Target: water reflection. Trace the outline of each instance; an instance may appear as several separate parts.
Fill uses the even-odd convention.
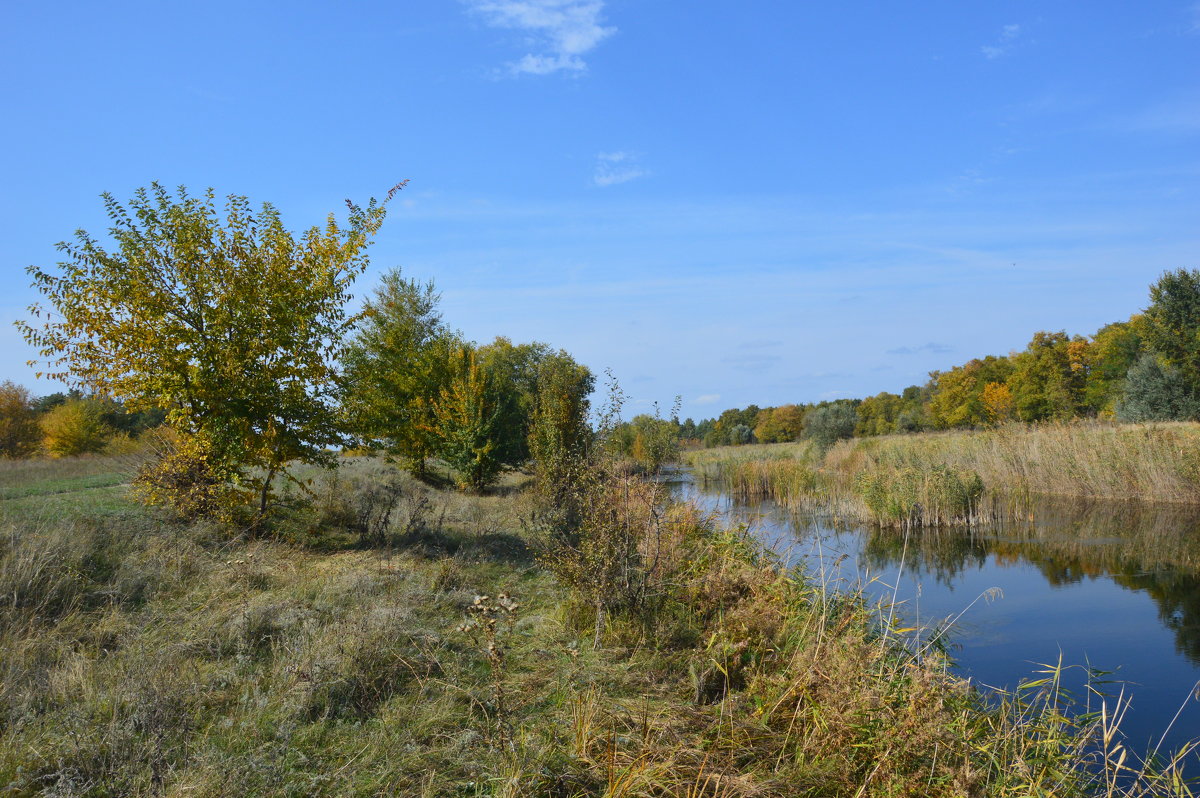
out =
[[[862,587],[869,596],[900,603],[899,613],[912,625],[934,628],[953,618],[950,634],[957,671],[980,684],[1011,688],[1034,674],[1040,664],[1057,662],[1112,671],[1133,697],[1133,707],[1122,726],[1134,750],[1150,750],[1168,728],[1164,751],[1200,736],[1200,704],[1189,697],[1200,676],[1200,515],[1195,508],[1104,503],[1083,504],[1046,502],[1035,505],[1026,520],[975,531],[925,530],[908,534],[796,516],[771,503],[740,504],[713,487],[684,483],[673,486],[676,494],[708,508],[727,522],[746,523],[787,560],[803,566],[826,582]],[[1084,694],[1082,669],[1073,669],[1067,681],[1077,697]]]
[[[1044,502],[1034,508],[1033,522],[1011,523],[992,531],[931,530],[908,536],[888,530],[862,529],[861,560],[877,571],[902,567],[914,574],[951,587],[964,571],[981,569],[992,561],[998,568],[1028,562],[1055,588],[1105,577],[1124,589],[1147,593],[1155,603],[1161,623],[1174,634],[1177,652],[1200,665],[1200,516],[1194,508],[1103,504],[1079,505]]]

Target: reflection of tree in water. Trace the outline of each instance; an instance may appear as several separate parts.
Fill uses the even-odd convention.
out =
[[[947,586],[964,570],[981,568],[991,556],[1000,565],[1028,562],[1037,568],[1051,585],[1060,586],[1105,576],[1126,589],[1146,592],[1155,602],[1161,622],[1174,633],[1178,651],[1192,661],[1200,665],[1200,510],[1191,507],[1048,503],[1036,507],[1031,523],[1009,524],[986,532],[937,529],[905,533],[878,529],[866,533],[863,558],[875,568],[903,565],[911,573],[933,577]]]
[[[1115,582],[1129,589],[1145,591],[1155,600],[1161,622],[1175,634],[1176,649],[1194,663],[1200,664],[1200,575],[1193,573],[1169,572],[1139,573],[1113,577]]]
[[[956,576],[965,570],[982,567],[986,563],[990,549],[988,540],[968,532],[958,532],[942,529],[916,530],[906,533],[888,529],[873,529],[866,532],[861,559],[874,569],[880,570],[902,563],[907,572],[920,576],[933,578],[939,583],[950,586]]]

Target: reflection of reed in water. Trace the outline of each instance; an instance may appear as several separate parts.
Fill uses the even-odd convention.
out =
[[[1161,622],[1174,633],[1178,651],[1200,665],[1200,510],[1193,507],[1096,502],[1084,504],[1042,501],[1031,505],[1033,521],[1006,523],[987,532],[939,529],[912,536],[880,527],[866,530],[862,559],[873,568],[901,566],[910,573],[928,576],[947,585],[964,570],[978,568],[991,557],[1000,563],[1029,563],[1038,569],[1051,585],[1064,585],[1106,576],[1127,589],[1145,592],[1154,600]]]

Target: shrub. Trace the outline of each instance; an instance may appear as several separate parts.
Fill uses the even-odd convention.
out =
[[[144,502],[151,505],[169,507],[184,519],[213,518],[227,521],[232,519],[237,508],[244,503],[244,495],[229,481],[236,475],[218,458],[213,457],[210,449],[201,438],[180,436],[170,428],[165,427],[149,433],[156,456],[140,468],[133,481],[134,492]]]
[[[97,402],[81,399],[71,399],[44,415],[40,421],[46,451],[53,457],[60,458],[104,451],[112,431],[102,420],[103,409]]]
[[[804,416],[804,437],[813,441],[823,448],[830,447],[839,440],[852,437],[857,423],[857,414],[854,406],[847,402],[838,402],[815,408]]]

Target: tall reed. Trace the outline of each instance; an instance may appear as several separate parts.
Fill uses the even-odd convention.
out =
[[[1025,518],[1031,515],[1032,499],[1038,495],[1191,504],[1200,503],[1200,423],[1174,423],[1127,425],[1095,422],[1031,426],[1012,425],[996,429],[860,438],[840,442],[823,454],[807,443],[722,448],[688,453],[686,457],[699,479],[719,482],[734,496],[745,501],[769,498],[793,510],[895,527],[916,526],[976,525],[1003,518]]]
[[[1200,424],[1184,422],[1148,424],[1119,424],[1094,421],[1030,426],[1014,425],[988,430],[903,435],[847,440],[834,446],[824,460],[825,469],[846,475],[881,466],[945,466],[977,472],[990,492],[1184,503],[1200,503]]]

